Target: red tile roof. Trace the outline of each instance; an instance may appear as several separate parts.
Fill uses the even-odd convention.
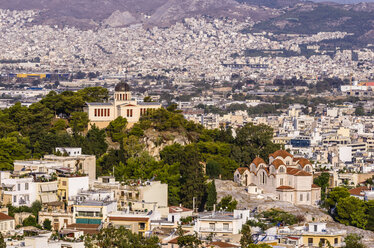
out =
[[[276,169],[280,168],[279,167],[279,166],[284,165],[285,165],[283,161],[279,159],[275,159],[271,164],[275,166]]]
[[[236,170],[238,170],[240,174],[242,174],[247,170],[249,170],[248,167],[240,167]]]
[[[371,189],[366,186],[360,186],[362,187],[353,188],[355,189],[350,189],[349,192],[351,195],[362,196],[364,195],[360,193],[363,191],[367,191]]]
[[[295,176],[311,176],[313,175],[309,173],[299,169],[293,168],[287,168],[287,174]]]
[[[279,150],[277,151],[272,154],[269,155],[274,158],[279,157],[285,158],[288,157],[293,157],[293,155],[288,152],[284,150]]]
[[[14,218],[10,216],[0,212],[0,221],[7,220],[13,220]]]
[[[279,190],[294,190],[294,188],[290,186],[280,186],[275,189]]]
[[[313,183],[311,187],[314,188],[320,188],[318,185],[314,184]]]
[[[251,162],[256,165],[256,167],[262,163],[266,164],[265,163],[265,162],[262,158],[258,157],[257,157]]]
[[[308,159],[299,157],[298,158],[294,158],[293,161],[300,165],[302,168],[306,167],[304,166],[308,164],[311,165],[310,161]]]

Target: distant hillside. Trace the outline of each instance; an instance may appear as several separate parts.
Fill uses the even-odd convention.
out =
[[[347,38],[346,43],[363,43],[372,42],[374,39],[374,4],[345,5],[331,4],[307,3],[298,4],[294,7],[289,9],[285,14],[279,16],[256,24],[252,30],[246,30],[251,32],[266,31],[276,33],[289,33],[312,34],[319,32],[341,31],[355,34],[353,37]]]
[[[272,8],[280,8],[293,5],[300,2],[300,0],[236,0],[241,3],[245,3],[251,5],[255,5],[264,6]]]

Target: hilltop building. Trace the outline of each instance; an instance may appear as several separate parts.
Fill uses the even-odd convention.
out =
[[[261,158],[255,158],[251,164],[247,167],[241,167],[236,170],[234,174],[234,181],[243,186],[248,187],[248,192],[265,193],[275,194],[278,200],[291,202],[295,204],[316,205],[320,199],[320,195],[321,189],[317,185],[313,184],[313,177],[312,172],[313,168],[308,159],[295,157],[283,149],[269,155],[269,165]]]
[[[87,103],[86,102],[87,106],[85,110],[88,114],[91,125],[95,124],[98,128],[104,128],[108,126],[110,122],[121,116],[127,119],[128,123],[131,125],[139,121],[140,117],[147,114],[151,111],[161,108],[161,104],[153,102],[143,102],[139,103],[135,100],[132,100],[132,97],[129,85],[123,82],[116,84],[114,96],[114,101],[106,103]]]

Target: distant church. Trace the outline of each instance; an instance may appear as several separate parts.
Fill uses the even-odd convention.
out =
[[[92,103],[87,103],[85,110],[88,114],[89,119],[91,125],[95,124],[98,128],[104,128],[108,126],[110,122],[121,116],[127,119],[128,123],[132,125],[137,122],[138,122],[141,116],[145,115],[151,111],[161,108],[161,104],[153,102],[145,102],[137,103],[137,101],[131,99],[131,92],[128,83],[120,82],[115,86],[114,101],[106,103],[100,103],[96,102]]]

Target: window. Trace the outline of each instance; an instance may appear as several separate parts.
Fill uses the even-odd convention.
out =
[[[107,113],[109,117],[110,115],[110,109],[108,109],[108,113]]]
[[[338,238],[336,238],[335,237],[334,242],[335,245],[338,244]]]
[[[229,229],[229,224],[227,223],[223,223],[223,230],[228,231]]]
[[[313,244],[313,238],[308,238],[308,246],[312,246]]]
[[[127,117],[131,116],[130,115],[129,109],[127,109]]]
[[[98,113],[96,112],[98,112],[96,108],[94,111],[94,116],[97,117]]]
[[[309,201],[309,193],[307,193],[307,201]]]
[[[283,183],[283,178],[281,178],[280,180],[280,184],[282,187]]]
[[[133,111],[134,110],[130,109],[130,117],[133,117]]]
[[[21,189],[21,184],[18,184],[17,187],[18,187],[18,191],[22,190]]]
[[[320,243],[323,245],[326,243],[326,239],[322,238],[321,237]]]
[[[65,186],[67,185],[66,181],[62,181],[62,185]]]
[[[281,173],[284,173],[284,167],[282,165],[279,169],[280,174]]]
[[[17,201],[17,196],[13,196],[13,202],[16,203]]]
[[[300,194],[300,201],[303,201],[303,194]]]
[[[317,232],[318,228],[318,226],[316,225],[314,225],[314,232]]]
[[[29,188],[29,184],[27,183],[25,183],[25,190],[28,190]]]
[[[209,226],[211,230],[215,230],[215,223],[209,223]]]

